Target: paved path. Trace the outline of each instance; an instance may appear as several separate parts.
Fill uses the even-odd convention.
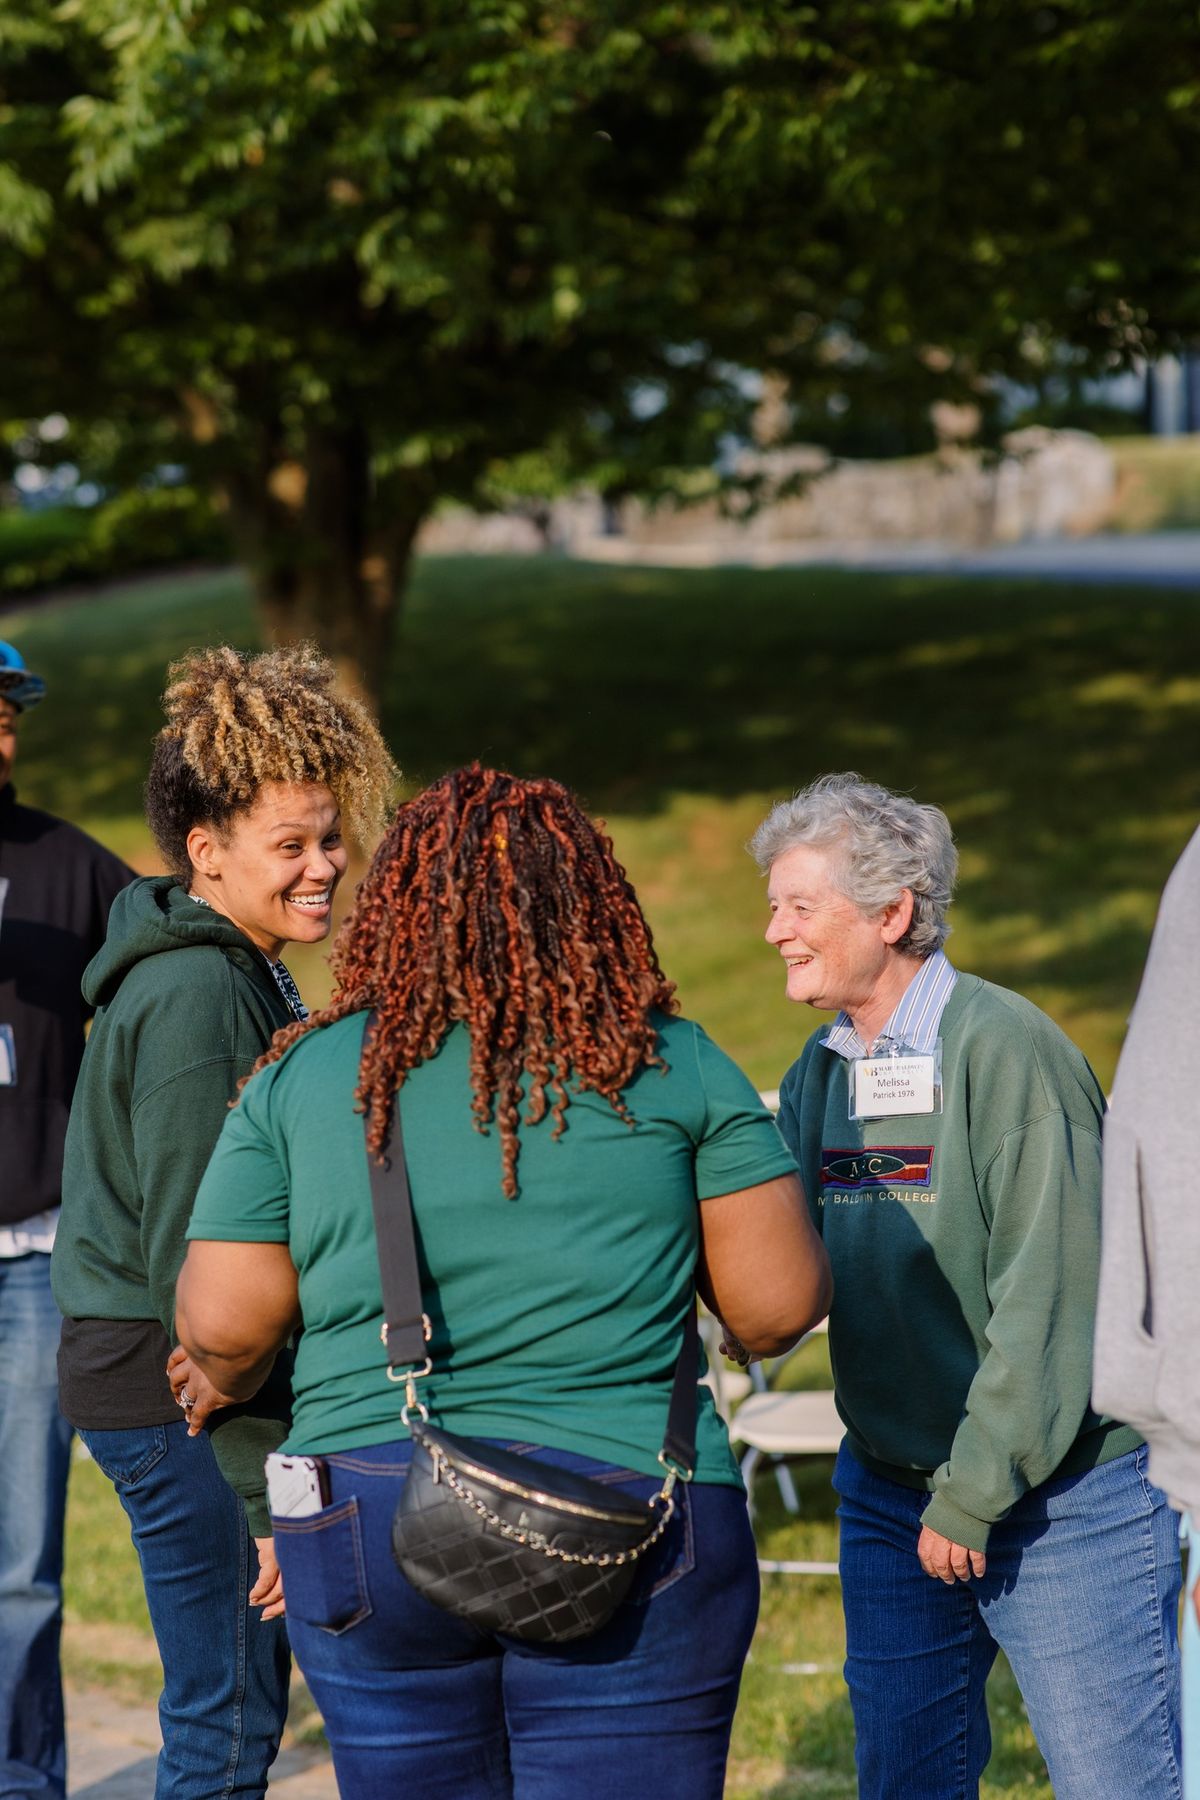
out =
[[[155,1763],[161,1741],[156,1708],[118,1703],[100,1689],[69,1688],[67,1694],[69,1761],[69,1794],[73,1800],[151,1800],[154,1788]],[[283,1750],[271,1772],[268,1791],[274,1800],[337,1800],[337,1789],[328,1753],[324,1749],[297,1746]]]
[[[1099,535],[1087,538],[1034,541],[967,552],[946,546],[913,545],[909,556],[905,546],[883,547],[886,554],[876,559],[875,566],[948,573],[1049,578],[1088,583],[1116,583],[1190,587],[1200,589],[1200,531],[1138,535]]]
[[[738,546],[704,543],[650,546],[619,538],[589,540],[586,555],[591,559],[638,565],[705,567],[727,565],[780,568],[812,566],[869,569],[883,572],[1036,577],[1096,585],[1115,584],[1200,588],[1200,530],[1138,535],[1098,535],[1086,538],[1042,540],[975,550],[933,542],[748,542]]]

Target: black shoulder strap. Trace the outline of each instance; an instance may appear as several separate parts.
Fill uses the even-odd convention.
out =
[[[390,1372],[420,1368],[428,1354],[409,1182],[404,1160],[398,1095],[393,1104],[393,1114],[382,1165],[366,1146],[384,1309],[384,1339]],[[374,1029],[373,1014],[367,1032]],[[368,1121],[364,1118],[364,1135]]]
[[[421,1367],[428,1355],[410,1189],[404,1157],[399,1101],[396,1097],[382,1165],[366,1146],[385,1320],[385,1341],[390,1372]],[[663,1453],[675,1468],[689,1473],[694,1469],[699,1367],[699,1334],[694,1303],[689,1307],[682,1343],[675,1368]],[[368,1035],[375,1029],[374,1013],[366,1026]]]
[[[678,1471],[690,1477],[696,1465],[696,1436],[700,1340],[694,1295],[690,1301],[684,1327],[684,1335],[675,1369],[662,1454]]]

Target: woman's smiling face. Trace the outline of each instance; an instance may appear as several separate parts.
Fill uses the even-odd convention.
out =
[[[192,891],[232,921],[260,949],[274,960],[287,942],[319,942],[329,933],[333,893],[347,866],[348,854],[342,839],[339,805],[329,787],[315,783],[273,783],[263,786],[251,807],[235,815],[220,831],[208,826],[195,826],[187,841],[193,870]]]
[[[787,851],[771,865],[767,897],[772,914],[764,935],[786,961],[788,999],[826,1011],[851,1012],[875,991],[892,953],[881,929],[882,918],[869,918],[833,885],[833,861],[827,850],[805,845]]]

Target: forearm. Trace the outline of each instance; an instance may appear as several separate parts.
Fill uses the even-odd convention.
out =
[[[192,1241],[178,1279],[175,1307],[176,1331],[180,1342],[200,1370],[223,1393],[240,1400],[251,1398],[259,1389],[277,1355],[300,1324],[296,1273],[284,1244]]]
[[[754,1354],[773,1356],[787,1351],[828,1312],[833,1282],[824,1245],[810,1223],[800,1183],[790,1175],[702,1203],[697,1285],[707,1305]]]
[[[278,1341],[260,1339],[257,1343],[233,1343],[204,1328],[194,1326],[188,1312],[186,1282],[180,1277],[175,1313],[175,1327],[178,1340],[196,1365],[220,1392],[239,1402],[249,1401],[264,1384],[289,1333],[284,1334]]]
[[[1074,1441],[1086,1406],[1086,1396],[1061,1397],[1068,1403],[1060,1422],[1044,1419],[1038,1425],[1031,1416],[1031,1397],[1005,1384],[1006,1391],[979,1392],[973,1386],[967,1412],[954,1438],[948,1460],[934,1472],[934,1493],[922,1517],[922,1523],[955,1542],[979,1551],[986,1550],[991,1530],[1028,1491],[1054,1474]]]
[[[1090,1364],[1088,1341],[1091,1306],[1084,1293],[1057,1290],[1058,1308],[1035,1295],[1009,1294],[989,1325],[991,1345],[969,1389],[963,1417],[955,1433],[947,1461],[934,1472],[934,1495],[922,1522],[956,1542],[983,1550],[991,1528],[1030,1490],[1052,1477],[1077,1439],[1089,1408]]]
[[[778,1329],[772,1330],[769,1323],[759,1318],[750,1321],[738,1320],[736,1306],[722,1311],[706,1268],[702,1264],[697,1270],[697,1291],[705,1307],[748,1352],[759,1357],[773,1357],[785,1354],[802,1338],[811,1325],[797,1331],[793,1317],[781,1322]],[[812,1324],[818,1323],[828,1310],[827,1304],[812,1320]]]
[[[181,1329],[179,1337],[194,1362],[220,1392],[239,1402],[248,1401],[259,1391],[272,1365],[274,1352],[253,1359],[231,1356],[209,1351],[190,1341]]]
[[[935,1493],[923,1521],[953,1541],[983,1550],[989,1530],[1026,1492],[1052,1477],[1077,1439],[1090,1407],[1091,1349],[1099,1255],[1099,1140],[1060,1116],[1048,1116],[1012,1135],[992,1171],[994,1201],[987,1276],[992,1309],[986,1328],[988,1349],[972,1382],[947,1461],[934,1473]]]

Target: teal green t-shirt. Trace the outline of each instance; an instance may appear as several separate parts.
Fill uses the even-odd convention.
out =
[[[563,1137],[552,1140],[552,1120],[520,1127],[519,1195],[503,1196],[499,1129],[480,1134],[471,1122],[467,1029],[455,1025],[436,1054],[409,1074],[399,1100],[435,1372],[420,1384],[434,1423],[454,1432],[566,1449],[653,1475],[665,1428],[672,1375],[694,1289],[700,1202],[795,1170],[795,1163],[748,1080],[698,1026],[683,1019],[655,1017],[666,1070],[643,1069],[624,1091],[632,1127],[599,1095],[572,1090]],[[401,1438],[402,1389],[388,1381],[380,1332],[382,1305],[362,1119],[352,1110],[366,1015],[357,1014],[306,1035],[277,1063],[256,1076],[227,1120],[197,1196],[189,1231],[192,1239],[286,1243],[296,1266],[304,1327],[295,1356],[293,1429],[285,1448],[304,1453],[329,1452]],[[737,1484],[739,1474],[709,1390],[701,1385],[697,1440],[699,1481]]]

